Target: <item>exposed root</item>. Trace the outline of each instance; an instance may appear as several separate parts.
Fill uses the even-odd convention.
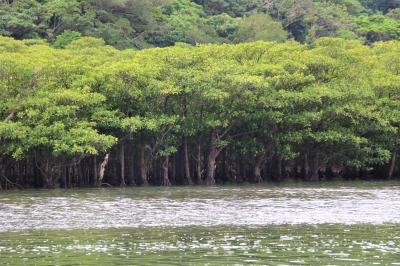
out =
[[[21,190],[23,190],[23,187],[17,183],[13,182],[3,174],[1,175],[2,179],[4,179],[6,183],[6,188],[8,183],[9,185],[10,183],[11,187],[16,187]]]

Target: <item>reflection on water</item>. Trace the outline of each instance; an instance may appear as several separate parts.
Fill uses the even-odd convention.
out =
[[[397,226],[349,225],[272,225],[259,227],[189,227],[112,229],[80,230],[32,231],[19,234],[15,232],[0,234],[0,264],[21,265],[149,265],[157,264],[170,265],[236,265],[253,264],[286,265],[304,264],[319,265],[400,265],[400,230]]]
[[[270,188],[266,187],[216,188],[177,188],[163,189],[157,188],[114,190],[98,190],[58,191],[49,191],[0,194],[0,231],[14,231],[30,229],[62,229],[109,228],[151,226],[206,226],[229,225],[241,226],[279,224],[320,224],[331,223],[350,224],[367,223],[376,224],[400,222],[400,186],[377,188]]]
[[[400,265],[400,183],[348,183],[344,185],[335,185],[299,187],[262,187],[254,186],[202,188],[204,187],[108,189],[103,190],[35,191],[0,193],[0,265],[102,265],[189,264],[193,265],[250,264],[289,265],[299,264],[362,265]]]

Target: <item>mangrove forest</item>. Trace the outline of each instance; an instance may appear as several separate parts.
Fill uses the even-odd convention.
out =
[[[62,49],[55,48],[40,40],[17,40],[7,37],[0,37],[0,185],[2,189],[32,187],[118,186],[135,185],[182,185],[277,181],[292,179],[311,181],[336,178],[395,178],[399,173],[397,159],[400,129],[400,41],[377,42],[367,46],[363,41],[323,37],[310,44],[302,44],[294,41],[278,42],[253,42],[237,44],[206,44],[193,46],[181,43],[165,48],[134,49],[119,50],[105,44],[101,38],[82,37],[72,42]]]
[[[45,266],[174,265],[400,265],[400,0],[0,0],[0,265]]]
[[[0,190],[30,188],[85,187],[152,185],[205,185],[292,180],[312,181],[338,179],[392,179],[400,176],[398,158],[400,132],[400,0],[392,0],[74,0],[0,0]]]

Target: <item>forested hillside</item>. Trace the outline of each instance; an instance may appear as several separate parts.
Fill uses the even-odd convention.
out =
[[[399,39],[400,35],[400,0],[303,0],[299,1],[291,0],[0,0],[0,34],[18,39],[42,38],[51,43],[54,47],[61,48],[81,35],[102,38],[108,44],[120,49],[130,48],[165,47],[180,42],[191,44],[208,43],[233,43],[255,41],[276,41],[281,42],[291,39],[304,43],[312,43],[320,37],[339,37],[347,39],[357,39],[367,43],[383,40]]]
[[[53,48],[43,41],[28,40],[20,41],[1,36],[0,44],[0,188],[73,186],[150,184],[157,185],[186,184],[209,184],[232,182],[294,179],[311,180],[368,177],[391,178],[398,174],[396,159],[399,141],[400,109],[400,42],[394,41],[376,43],[371,47],[361,41],[322,37],[311,46],[289,41],[284,43],[260,42],[237,44],[211,44],[194,47],[181,43],[173,47],[122,51],[106,45],[102,39],[86,37],[74,41],[62,49]]]

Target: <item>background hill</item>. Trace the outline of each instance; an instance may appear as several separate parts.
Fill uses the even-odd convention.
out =
[[[180,42],[191,44],[202,43],[234,43],[261,40],[278,42],[292,39],[304,43],[312,43],[319,37],[339,37],[347,39],[360,39],[368,43],[380,40],[398,39],[400,35],[400,0],[323,0],[319,1],[305,0],[299,1],[289,0],[93,0],[0,0],[0,34],[18,39],[43,38],[60,49],[81,35],[103,38],[106,43],[120,49],[131,48],[164,47]]]

